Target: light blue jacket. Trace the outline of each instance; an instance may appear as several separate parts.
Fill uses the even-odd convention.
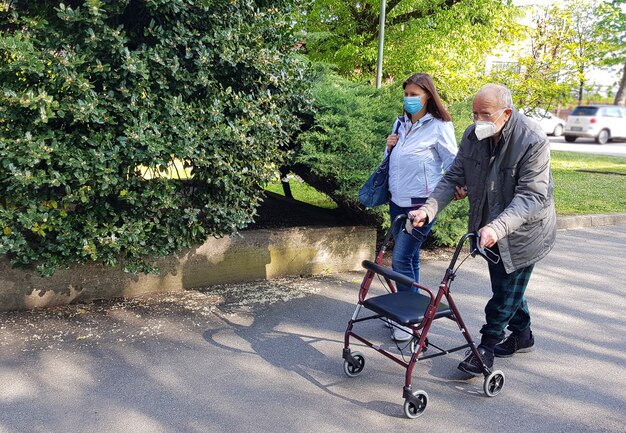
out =
[[[444,122],[428,113],[413,125],[407,116],[399,116],[394,124],[393,131],[398,131],[398,142],[391,153],[389,171],[389,188],[392,202],[401,207],[410,207],[414,205],[414,199],[428,197],[441,179],[444,172],[452,163],[457,153],[457,145],[452,122]]]

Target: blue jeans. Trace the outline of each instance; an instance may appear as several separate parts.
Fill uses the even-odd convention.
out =
[[[423,243],[426,239],[436,219],[422,227],[413,229],[412,236],[406,233],[403,229],[404,225],[399,225],[393,228],[394,245],[392,255],[392,269],[418,282],[420,277],[420,250]],[[414,206],[410,207],[401,207],[390,201],[389,209],[392,223],[396,217],[401,214],[406,214],[410,211],[417,209],[426,202],[427,198],[418,198]],[[417,288],[398,283],[397,286],[398,291],[417,291]]]

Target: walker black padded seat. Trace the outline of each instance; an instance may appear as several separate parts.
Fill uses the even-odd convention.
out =
[[[431,298],[418,292],[397,292],[369,298],[363,302],[363,306],[372,311],[390,319],[401,325],[412,325],[420,323],[423,319],[427,308],[430,304]],[[367,260],[363,260],[362,266],[371,271],[384,276],[394,281],[409,285],[413,284],[414,280],[392,270]],[[434,317],[436,319],[444,317],[451,317],[454,315],[448,305],[441,302]]]

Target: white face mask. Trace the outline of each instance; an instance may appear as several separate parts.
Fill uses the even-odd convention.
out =
[[[475,124],[475,133],[478,139],[481,140],[494,136],[498,131],[495,122],[501,117],[504,112],[504,110],[495,120],[494,122],[488,121],[482,121],[478,120],[474,122]]]
[[[475,133],[478,139],[481,140],[494,136],[496,134],[497,130],[496,126],[494,122],[484,121],[475,121]]]

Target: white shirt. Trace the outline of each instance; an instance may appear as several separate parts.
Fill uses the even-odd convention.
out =
[[[400,207],[410,207],[415,205],[413,198],[421,198],[428,197],[440,180],[444,172],[452,163],[458,151],[452,122],[444,122],[428,113],[413,125],[410,118],[406,116],[399,117],[394,124],[392,132],[398,129],[398,141],[391,153],[389,171],[389,190],[391,194],[391,200]],[[399,121],[401,127],[397,128]]]

